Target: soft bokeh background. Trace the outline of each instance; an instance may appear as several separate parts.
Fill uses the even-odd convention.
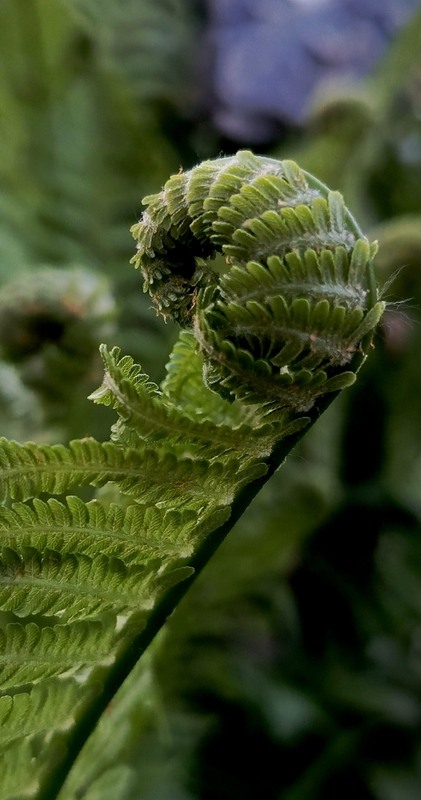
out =
[[[32,0],[0,0],[0,434],[21,440],[60,441],[88,434],[106,438],[111,418],[84,399],[102,378],[97,349],[100,340],[119,345],[138,360],[155,381],[161,379],[176,330],[156,319],[141,291],[140,278],[128,264],[134,248],[128,229],[140,212],[142,196],[158,189],[173,171],[242,147],[296,161],[343,194],[366,234],[380,241],[377,272],[389,305],[374,350],[356,385],[336,401],[255,502],[188,595],[117,698],[92,739],[61,797],[93,800],[327,800],[330,796],[363,800],[419,800],[421,793],[421,5],[419,0]]]

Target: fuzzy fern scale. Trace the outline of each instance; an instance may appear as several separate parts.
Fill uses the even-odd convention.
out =
[[[316,420],[335,393],[352,382],[371,345],[372,333],[384,307],[377,297],[372,268],[373,247],[366,241],[340,197],[290,162],[279,162],[244,152],[232,157],[208,162],[171,178],[159,194],[145,198],[145,212],[133,231],[139,247],[134,260],[161,315],[171,315],[185,327],[175,345],[162,386],[154,385],[130,356],[103,346],[104,382],[90,397],[96,404],[111,407],[118,415],[108,443],[86,438],[61,446],[0,440],[0,679],[0,800],[30,797],[45,800],[56,798],[79,750],[113,694],[189,585],[262,485],[278,467],[306,429]],[[206,261],[219,251],[226,255],[227,271],[219,276]],[[97,496],[87,501],[75,495],[79,488],[88,489]]]

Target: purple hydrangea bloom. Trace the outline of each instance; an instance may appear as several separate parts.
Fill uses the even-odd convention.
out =
[[[358,79],[370,71],[383,53],[398,28],[407,22],[421,4],[420,0],[315,0],[208,0],[207,60],[208,64],[206,94],[210,101],[209,109],[216,127],[222,134],[237,141],[262,142],[270,140],[282,125],[295,126],[305,122],[315,92],[322,81],[345,78]]]

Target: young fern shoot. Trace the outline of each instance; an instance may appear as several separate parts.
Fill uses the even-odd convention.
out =
[[[330,190],[290,161],[279,162],[244,151],[232,157],[205,162],[189,172],[173,176],[159,194],[144,198],[148,209],[132,231],[139,244],[134,263],[142,272],[145,284],[159,312],[193,329],[203,359],[205,383],[224,397],[255,404],[271,413],[286,408],[292,414],[310,409],[321,395],[350,386],[367,350],[367,340],[383,312],[384,304],[378,301],[371,265],[377,246],[368,244],[339,194]],[[226,258],[228,271],[219,278],[203,260],[221,252]]]
[[[158,312],[179,322],[183,330],[171,356],[163,386],[154,385],[129,356],[103,346],[104,378],[92,401],[113,407],[118,415],[108,443],[87,439],[51,446],[0,441],[2,507],[0,511],[0,610],[2,614],[0,666],[0,800],[24,797],[51,800],[57,797],[79,752],[111,698],[196,575],[246,507],[248,503],[338,391],[350,385],[367,354],[384,304],[378,301],[372,265],[375,248],[363,235],[340,197],[292,163],[244,153],[207,162],[171,177],[159,194],[145,198],[145,211],[132,232],[138,244],[134,261]],[[82,486],[102,487],[112,482],[120,502],[108,502],[106,493],[86,502],[70,494]],[[222,252],[228,266],[223,274],[212,270],[210,259]]]

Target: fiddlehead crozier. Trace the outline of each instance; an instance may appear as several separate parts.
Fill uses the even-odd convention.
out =
[[[188,172],[171,176],[160,193],[145,198],[146,211],[131,231],[138,242],[134,265],[142,270],[145,286],[160,313],[194,329],[203,357],[205,382],[223,396],[265,405],[269,409],[287,408],[298,412],[309,410],[320,395],[349,386],[364,358],[374,328],[384,309],[384,303],[378,301],[371,262],[376,250],[362,234],[342,198],[291,162],[256,156],[247,150],[233,156],[204,162]],[[204,261],[219,252],[224,254],[229,269],[220,276]]]

